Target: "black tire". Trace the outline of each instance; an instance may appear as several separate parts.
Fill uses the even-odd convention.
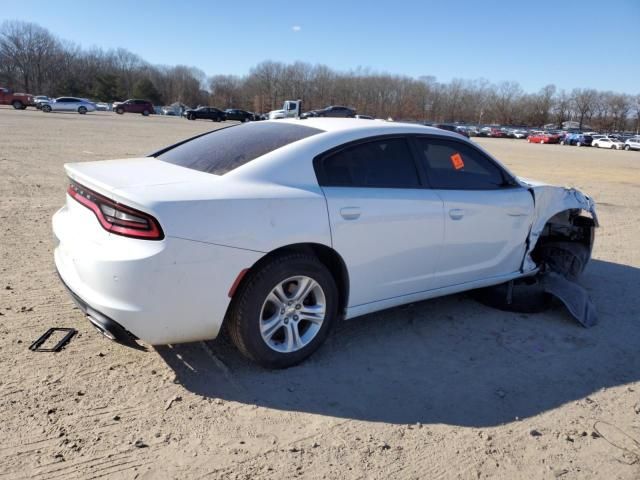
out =
[[[149,116],[149,111],[147,110],[143,110],[142,115],[145,116]]]
[[[315,256],[301,253],[290,253],[277,256],[257,270],[249,272],[235,294],[225,322],[231,339],[241,353],[251,360],[266,368],[276,369],[287,368],[302,362],[320,347],[329,333],[337,317],[338,292],[335,282],[330,272]],[[260,330],[260,319],[263,303],[274,286],[295,275],[303,275],[311,278],[319,284],[325,295],[325,317],[318,332],[308,344],[296,351],[285,353],[275,351],[263,340]]]
[[[477,301],[487,306],[505,311],[521,313],[539,313],[548,310],[552,305],[552,298],[550,294],[544,292],[543,288],[538,281],[537,277],[527,277],[527,278],[515,280],[513,285],[511,302],[509,302],[507,297],[509,288],[509,283],[505,283],[473,291],[471,295]]]
[[[52,109],[50,105],[43,105],[41,108],[41,109],[43,112],[48,113],[52,111]]]
[[[120,115],[124,114],[124,109],[119,107],[120,108],[116,108],[116,113]]]
[[[14,100],[12,103],[13,108],[17,110],[21,110],[25,108],[26,108],[22,102],[18,100]]]
[[[77,111],[79,114],[83,115],[87,113],[87,108],[83,106],[80,106]]]
[[[213,120],[216,122],[220,122],[221,120],[221,118],[219,117],[217,117]]]
[[[550,241],[536,247],[534,260],[538,263],[544,263],[548,269],[557,273],[572,281],[577,281],[584,271],[590,259],[591,255],[589,247],[584,244],[576,242],[557,240],[559,241]]]

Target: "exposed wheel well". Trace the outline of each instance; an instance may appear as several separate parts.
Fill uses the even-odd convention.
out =
[[[250,272],[260,269],[262,265],[268,263],[273,257],[286,252],[300,252],[314,255],[330,272],[335,282],[338,291],[339,299],[338,309],[339,315],[343,315],[346,311],[349,293],[349,280],[347,268],[341,256],[333,249],[325,245],[313,243],[303,243],[284,246],[270,252],[258,260],[245,274],[235,290],[236,291],[245,282]]]
[[[571,242],[583,244],[588,248],[589,256],[593,248],[594,234],[596,224],[593,218],[585,215],[581,209],[570,209],[559,212],[550,218],[543,227],[531,256],[538,265],[546,260],[542,257],[546,251],[544,247],[550,243],[559,242]]]

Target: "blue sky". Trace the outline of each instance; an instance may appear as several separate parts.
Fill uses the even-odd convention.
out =
[[[586,87],[640,94],[640,0],[537,2],[482,0],[428,1],[268,0],[264,1],[146,0],[74,0],[0,0],[0,20],[15,19],[36,22],[61,37],[87,47],[95,46],[106,48],[124,47],[154,64],[184,64],[198,67],[209,75],[225,73],[242,75],[259,62],[268,59],[289,62],[297,60],[324,64],[341,71],[359,67],[409,76],[434,75],[440,82],[456,78],[518,81],[526,91],[534,91],[551,82],[562,88]]]

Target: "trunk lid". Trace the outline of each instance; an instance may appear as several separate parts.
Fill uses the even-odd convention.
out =
[[[65,170],[70,178],[88,188],[95,189],[101,193],[106,194],[114,192],[115,190],[133,187],[172,184],[203,180],[202,172],[175,165],[148,157],[140,158],[87,162],[65,164]],[[212,177],[211,173],[205,175]]]

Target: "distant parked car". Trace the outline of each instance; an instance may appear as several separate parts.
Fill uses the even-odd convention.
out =
[[[246,122],[254,120],[254,115],[253,113],[238,109],[226,109],[224,112],[226,120],[233,120],[242,122]]]
[[[508,137],[506,132],[500,129],[496,128],[492,128],[489,133],[490,138],[491,137],[498,138],[506,138]]]
[[[358,119],[362,119],[373,120],[374,118],[374,117],[367,115],[355,115],[355,118]]]
[[[532,134],[527,137],[527,142],[532,143],[548,144],[555,143],[555,144],[559,143],[559,139],[558,135],[545,133],[538,133],[536,134]]]
[[[513,133],[513,138],[519,139],[523,139],[527,138],[528,134],[529,133],[525,130],[514,130]]]
[[[150,101],[138,99],[129,99],[123,102],[113,102],[112,108],[117,114],[132,113],[141,113],[144,117],[154,113],[155,111],[153,104]]]
[[[605,137],[597,139],[593,142],[592,146],[599,148],[619,149],[620,150],[624,148],[625,144],[615,138]]]
[[[579,147],[582,146],[588,146],[592,145],[593,139],[594,138],[589,135],[572,133],[567,135],[562,139],[560,143],[564,145],[574,145]]]
[[[227,120],[226,113],[214,107],[199,107],[195,109],[190,109],[186,110],[183,114],[188,120],[205,119],[211,120],[217,122],[223,121]]]
[[[76,112],[80,114],[85,114],[88,112],[92,112],[96,110],[96,105],[93,103],[85,99],[73,97],[60,97],[56,99],[51,99],[47,102],[43,103],[41,107],[41,111],[48,113],[54,111],[59,111]]]
[[[640,150],[640,137],[633,137],[626,140],[624,145],[624,149],[628,151],[629,150]]]
[[[458,125],[436,123],[432,125],[433,127],[457,133],[468,138],[469,138],[469,135],[467,131],[462,127]]]
[[[96,102],[96,110],[101,111],[108,111],[111,109],[111,105],[107,104],[109,103],[102,102],[98,102],[97,104]]]
[[[48,96],[40,95],[38,96],[33,97],[33,102],[35,107],[40,110],[41,109],[43,104],[51,100]]]
[[[343,118],[348,117],[352,118],[356,116],[356,111],[352,108],[341,106],[330,106],[323,109],[313,110],[306,112],[301,115],[302,118],[315,117],[334,117]]]

